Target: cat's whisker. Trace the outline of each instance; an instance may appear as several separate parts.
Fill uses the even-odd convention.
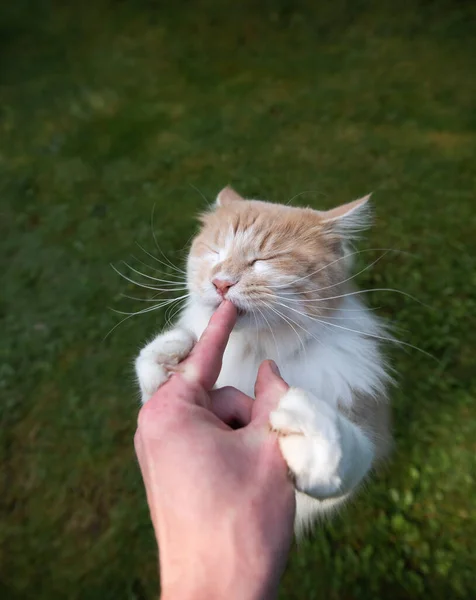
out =
[[[343,298],[366,293],[377,292],[388,292],[397,293],[409,298],[414,301],[428,309],[432,309],[432,307],[424,303],[414,296],[404,291],[392,288],[371,288],[373,289],[359,290],[350,292],[340,295],[328,297],[312,299],[296,300],[289,299],[289,301],[302,302],[314,302],[314,303]]]
[[[389,251],[386,251],[371,263],[362,269],[358,272],[347,278],[332,285],[320,288],[320,292],[329,289],[333,288],[348,282],[354,279],[364,272],[371,268],[387,255]]]
[[[264,291],[260,291],[253,300],[258,300],[264,297],[274,300],[278,299],[287,302],[301,303],[302,302],[316,302],[322,299],[318,299],[304,300],[296,298],[288,298],[283,295],[283,292],[277,294]],[[328,307],[322,306],[324,307],[319,307],[319,310],[323,310],[335,312],[338,310],[341,312],[360,312],[363,310],[360,308]],[[366,310],[371,311],[375,311],[380,309],[382,307],[366,307]],[[296,293],[297,296],[300,293]]]
[[[123,323],[134,316],[162,308],[164,305],[159,303],[159,305],[145,309],[141,311],[133,313],[127,313],[119,311],[113,308],[109,309],[119,314],[126,314],[125,318],[122,319],[116,324],[112,327],[103,339],[104,342],[115,330],[117,328]],[[170,300],[170,304],[171,303],[175,302],[181,299],[179,298]]]
[[[125,294],[121,294],[121,297],[132,300],[136,301],[149,303],[154,302],[158,303],[157,297],[159,296],[155,294],[153,298],[142,298],[130,296]],[[159,301],[168,300],[169,300],[169,299],[162,299]],[[170,298],[171,301],[172,300],[176,298]],[[171,291],[169,290],[163,290],[166,291]],[[189,294],[187,294],[188,298]]]
[[[172,277],[176,278],[175,280],[171,279],[163,280],[172,283],[178,283],[183,282],[184,284],[186,280],[185,276],[180,277],[175,273],[170,273],[164,272],[164,269],[159,269],[147,263],[139,258],[133,254],[130,256],[136,261],[142,265],[153,271],[158,273],[162,276]]]
[[[149,289],[155,290],[159,296],[162,293],[166,293],[183,292],[188,290],[188,286],[174,287],[165,287],[153,286],[149,286]],[[139,282],[135,282],[135,284],[139,287],[144,287]]]
[[[348,321],[352,319],[352,316],[342,316],[328,315],[330,316],[325,315],[321,315],[322,319],[327,320],[325,321],[330,320],[335,321],[333,320],[342,321]],[[300,312],[286,304],[279,302],[277,302],[277,304],[288,309],[293,311],[294,312]],[[301,312],[302,316],[308,318],[313,317],[307,313]],[[342,312],[339,308],[339,310],[335,312]],[[361,310],[360,313],[362,312]]]
[[[306,335],[311,337],[319,343],[323,342],[320,340],[301,324],[295,320],[293,319],[288,315],[286,315],[286,318],[292,323],[299,327],[304,331]],[[277,308],[276,310],[283,318],[284,316]],[[284,308],[287,308],[283,304]]]
[[[279,346],[273,330],[264,312],[257,308],[257,309],[264,320],[273,338],[277,353],[278,361],[281,362],[279,350]]]
[[[304,343],[301,337],[292,324],[289,319],[274,307],[270,305],[267,305],[267,309],[268,308],[276,314],[280,319],[285,321],[293,330],[297,337],[300,343],[303,350],[303,353],[305,356],[306,352],[306,348]]]
[[[290,287],[294,285],[298,282],[311,277],[319,273],[332,265],[356,255],[368,252],[380,251],[385,253],[384,255],[390,252],[405,253],[405,251],[398,250],[389,248],[371,248],[353,252],[348,254],[345,254],[337,259],[334,260],[315,271],[310,274],[300,277],[296,279],[291,282],[274,286],[269,286],[270,288],[275,289],[286,287]],[[378,260],[380,260],[380,256]]]
[[[173,289],[167,288],[165,289],[154,286],[145,285],[130,278],[120,271],[112,264],[110,265],[114,271],[124,279],[137,286],[142,288],[147,289],[154,291],[176,291]],[[185,287],[183,288],[176,288],[178,291],[188,289]]]
[[[358,334],[391,343],[411,349],[413,349],[425,355],[434,360],[438,363],[440,362],[437,358],[428,352],[419,347],[407,342],[390,337],[380,336],[370,333],[363,332],[358,330],[347,328],[337,324],[333,323],[327,323],[329,326],[349,331]],[[320,321],[317,318],[316,321]]]
[[[156,305],[132,313],[118,310],[113,308],[111,308],[112,311],[121,314],[130,316],[134,316],[147,313],[164,307],[168,305],[184,298],[186,298],[190,295],[187,295],[176,298],[166,300],[156,304]]]
[[[296,309],[285,304],[280,302],[277,302],[278,305],[299,315],[305,320],[319,321],[321,323],[327,323],[327,320],[333,317],[322,317],[320,321],[318,317],[317,317]],[[344,317],[343,320],[349,321],[352,317]]]
[[[351,321],[353,317],[351,316],[325,316],[321,315],[322,323],[326,323],[329,321]],[[303,319],[309,319],[314,320],[318,318],[317,316],[311,315],[305,312],[299,311],[292,307],[282,303],[278,302],[279,305],[287,309],[302,315]],[[391,329],[393,331],[405,332],[405,330],[392,324]],[[341,312],[350,311],[351,309],[340,308],[338,309],[331,309],[337,312]],[[352,312],[357,312],[362,314],[362,309],[353,309]],[[372,310],[378,310],[376,309],[370,309],[365,306],[365,312]],[[380,323],[380,327],[384,327],[382,323]],[[289,302],[291,300],[284,300],[285,302]],[[386,328],[391,328],[388,324]],[[319,311],[323,308],[319,307]],[[330,325],[333,323],[328,323]]]
[[[167,275],[178,278],[183,279],[186,275],[186,271],[178,268],[178,267],[165,263],[159,259],[149,252],[144,248],[137,242],[135,242],[138,247],[148,256],[168,269],[173,268],[173,270],[178,272],[178,274],[174,273],[167,273]]]
[[[309,315],[280,303],[280,305],[287,309],[297,313],[306,319],[325,325],[347,331],[364,336],[399,345],[414,349],[439,362],[434,356],[422,349],[407,342],[390,337],[381,336],[373,333],[350,328],[323,320]]]
[[[179,284],[181,282],[175,281],[165,280],[148,275],[136,269],[124,261],[121,261],[125,266],[137,274],[143,277],[157,282],[166,283],[166,284],[175,286]]]
[[[187,302],[187,298],[183,298],[185,299],[180,299],[175,306],[172,302],[165,312],[165,318],[166,326],[171,326],[173,320],[179,311],[181,311],[183,307],[183,304]]]
[[[279,299],[285,302],[293,302],[299,304],[303,302],[315,302],[319,300],[304,300],[300,299],[286,298],[279,294],[272,294],[264,292],[260,294],[260,298],[265,296],[273,300]],[[341,307],[324,307],[319,307],[319,311],[323,310],[335,312],[352,312],[361,313],[363,308],[356,308],[352,309]],[[382,307],[365,307],[365,311],[377,311]],[[349,318],[347,317],[341,317],[344,318]]]
[[[188,185],[197,192],[200,196],[206,203],[208,206],[208,208],[212,208],[213,203],[209,201],[199,188],[194,185],[190,183]]]
[[[258,323],[256,313],[256,311],[252,310],[251,309],[251,314],[252,314],[254,318],[255,332],[256,343],[258,343],[258,339],[259,335],[258,330]]]

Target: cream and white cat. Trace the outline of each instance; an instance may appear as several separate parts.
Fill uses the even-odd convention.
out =
[[[295,479],[297,504],[296,529],[300,529],[347,499],[367,475],[377,461],[385,456],[391,441],[388,404],[385,389],[390,379],[378,346],[387,335],[378,319],[364,306],[351,286],[352,253],[347,244],[353,233],[365,226],[368,216],[368,196],[326,212],[244,199],[229,187],[219,194],[213,209],[201,216],[202,229],[192,243],[187,268],[188,303],[173,329],[159,335],[142,349],[135,363],[143,403],[168,379],[167,364],[175,364],[186,357],[205,328],[213,312],[225,297],[235,304],[240,314],[225,353],[217,387],[233,386],[252,397],[258,368],[263,359],[273,359],[278,365],[283,378],[291,387],[270,417],[270,424],[278,434],[282,453]]]

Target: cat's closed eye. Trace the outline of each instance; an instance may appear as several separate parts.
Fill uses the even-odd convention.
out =
[[[274,256],[260,257],[259,257],[249,261],[248,264],[249,266],[253,266],[254,265],[258,262],[264,262],[273,260],[277,258],[278,256],[276,255],[272,255]]]

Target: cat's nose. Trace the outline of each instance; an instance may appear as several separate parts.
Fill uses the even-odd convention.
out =
[[[235,285],[235,282],[225,279],[216,278],[212,280],[212,282],[219,294],[223,297],[224,297],[232,286]]]

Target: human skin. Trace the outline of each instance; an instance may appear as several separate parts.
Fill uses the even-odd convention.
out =
[[[232,388],[212,390],[220,371],[223,353],[236,319],[236,308],[226,300],[218,308],[199,342],[170,378],[142,408],[139,414],[135,443],[159,550],[162,599],[198,600],[220,598],[247,600],[274,598],[286,561],[292,538],[295,503],[294,488],[278,446],[277,437],[269,428],[269,415],[288,388],[273,362],[265,361],[260,367],[255,386],[255,400]],[[237,430],[230,426],[231,422],[241,424]]]

